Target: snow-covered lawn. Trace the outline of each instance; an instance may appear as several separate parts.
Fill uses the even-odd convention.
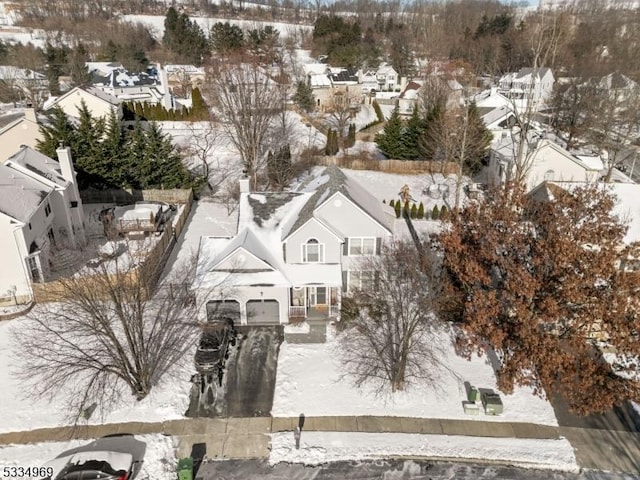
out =
[[[291,432],[272,434],[272,447],[269,460],[272,465],[281,462],[294,462],[315,465],[333,461],[364,460],[404,456],[415,456],[454,459],[459,458],[505,462],[523,467],[578,472],[578,468],[572,447],[566,439],[552,440],[519,439],[507,438],[484,438],[461,436],[380,433],[302,432],[300,450],[295,449],[294,439]]]
[[[354,415],[399,416],[427,418],[477,420],[500,422],[526,422],[554,426],[558,425],[553,409],[549,402],[534,395],[530,388],[519,387],[509,396],[500,391],[505,413],[497,416],[483,415],[466,415],[461,404],[466,399],[465,380],[478,388],[489,388],[498,392],[494,371],[487,357],[474,357],[469,361],[456,355],[451,341],[445,333],[432,340],[443,349],[441,363],[447,367],[440,370],[436,387],[417,384],[403,392],[379,396],[370,388],[357,389],[341,368],[339,343],[333,338],[325,344],[297,344],[283,343],[280,350],[272,416],[292,417],[303,413],[307,416],[347,416]]]
[[[66,417],[68,413],[62,400],[57,398],[50,402],[46,400],[30,398],[28,386],[19,380],[15,374],[20,362],[19,352],[20,348],[10,331],[14,328],[24,328],[29,320],[25,318],[18,318],[13,320],[0,322],[0,384],[3,390],[3,398],[0,404],[0,432],[18,431],[66,425]],[[137,403],[132,396],[123,397],[115,409],[103,418],[96,414],[90,421],[91,424],[137,421],[150,422],[183,418],[188,406],[191,383],[190,378],[194,371],[191,361],[194,352],[189,352],[183,365],[177,366],[155,387],[147,398]],[[225,206],[217,203],[199,202],[193,205],[192,218],[187,224],[180,242],[175,248],[171,261],[165,274],[189,259],[192,253],[197,251],[201,235],[223,236],[236,234],[236,215],[227,215]]]
[[[0,446],[0,464],[4,466],[42,466],[65,451],[88,444],[93,440],[75,440],[64,442],[51,442],[23,445],[14,445]],[[158,434],[151,435],[140,435],[135,438],[146,443],[146,450],[142,468],[136,480],[174,480],[176,476],[175,470],[177,462],[175,456],[171,438]]]

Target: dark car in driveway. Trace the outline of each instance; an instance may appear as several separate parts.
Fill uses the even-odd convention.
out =
[[[96,440],[86,445],[69,450],[62,453],[52,461],[48,462],[47,466],[53,467],[53,475],[40,480],[133,480],[140,470],[146,449],[146,444],[129,434],[104,437]]]

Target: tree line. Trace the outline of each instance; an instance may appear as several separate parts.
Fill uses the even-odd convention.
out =
[[[59,108],[55,108],[48,114],[49,124],[39,127],[43,138],[37,145],[38,150],[55,159],[55,150],[61,144],[70,146],[80,188],[124,188],[143,189],[158,188],[162,189],[198,187],[201,183],[201,179],[187,170],[183,164],[181,156],[168,135],[163,133],[160,127],[155,123],[144,124],[139,121],[126,128],[113,112],[107,119],[94,117],[83,102],[78,109],[78,124],[70,122],[66,114]]]

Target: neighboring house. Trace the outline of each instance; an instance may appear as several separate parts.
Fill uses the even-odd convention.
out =
[[[520,163],[526,164],[525,173],[525,183],[526,191],[529,192],[543,182],[550,181],[592,182],[597,182],[604,167],[601,158],[590,156],[576,156],[549,139],[541,138],[541,134],[537,133],[538,137],[533,139],[524,146]],[[516,153],[518,149],[518,144],[514,135],[507,131],[503,131],[500,137],[495,140],[491,148],[491,153],[488,176],[490,185],[499,185],[509,181],[514,177],[516,165]]]
[[[362,69],[358,71],[358,83],[360,84],[363,94],[368,94],[372,91],[378,90],[379,87],[375,70],[362,70]]]
[[[205,81],[205,69],[202,67],[197,67],[193,65],[165,65],[164,69],[167,75],[167,84],[170,91],[177,97],[188,98],[191,91],[195,88],[201,88]]]
[[[378,91],[401,91],[401,80],[400,76],[396,70],[390,65],[383,64],[377,69],[376,74],[376,81],[378,85]]]
[[[13,121],[0,129],[0,159],[8,158],[12,154],[19,150],[23,146],[35,148],[38,142],[42,137],[36,115],[34,109],[24,109],[24,116]]]
[[[13,98],[17,98],[21,102],[25,102],[29,107],[38,108],[43,104],[45,99],[49,96],[49,83],[45,75],[32,70],[11,66],[0,66],[0,86],[11,92]]]
[[[458,107],[462,105],[463,93],[463,86],[455,79],[433,74],[418,80],[411,80],[404,88],[398,99],[399,111],[401,115],[411,115],[415,105],[420,102],[421,93],[422,89],[434,86],[443,90],[446,94],[447,98],[446,107],[450,109]]]
[[[500,92],[498,91],[498,87],[491,87],[490,89],[482,91],[473,97],[473,100],[478,108],[508,108],[513,111],[513,101]]]
[[[551,97],[555,80],[551,69],[547,68],[523,68],[516,72],[509,73],[501,77],[498,83],[498,88],[500,92],[511,101],[518,112],[524,112],[529,108],[533,111],[537,111],[545,107]]]
[[[32,299],[31,283],[47,281],[51,275],[51,267],[55,264],[55,251],[62,248],[75,249],[82,247],[86,242],[84,230],[84,216],[69,147],[57,149],[58,161],[54,160],[28,147],[24,147],[0,165],[0,247],[3,257],[3,267],[0,271],[0,304],[9,305],[28,302]]]
[[[502,106],[498,107],[478,107],[478,111],[485,126],[492,134],[496,138],[502,135],[503,130],[507,129],[508,130],[514,126],[516,121],[516,117],[511,106]]]
[[[622,74],[616,72],[605,76],[600,79],[597,84],[598,88],[608,92],[612,99],[618,102],[624,102],[640,95],[640,86],[637,82]]]
[[[167,72],[155,65],[150,66],[145,72],[131,73],[123,67],[112,64],[101,65],[94,63],[88,63],[92,86],[111,96],[115,97],[122,102],[135,102],[155,104],[160,104],[167,109],[174,109],[174,102],[168,84]]]
[[[381,203],[355,181],[346,177],[339,168],[331,166],[299,192],[249,193],[249,179],[241,180],[238,234],[232,238],[206,237],[201,238],[196,285],[205,297],[207,318],[228,317],[241,324],[286,324],[295,319],[335,319],[339,312],[342,294],[373,279],[374,272],[360,273],[356,263],[365,255],[376,255],[393,234],[394,215],[391,208]]]
[[[122,105],[122,101],[117,98],[94,87],[76,87],[59,97],[50,99],[45,105],[45,110],[50,110],[56,107],[60,107],[69,117],[78,118],[78,109],[83,101],[94,118],[106,118],[110,116],[111,112],[115,112],[117,117],[121,119],[123,114]]]

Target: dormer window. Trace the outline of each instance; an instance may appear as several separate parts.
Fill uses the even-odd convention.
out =
[[[311,237],[306,243],[302,245],[303,251],[303,263],[324,263],[324,244],[320,244],[317,239]]]

